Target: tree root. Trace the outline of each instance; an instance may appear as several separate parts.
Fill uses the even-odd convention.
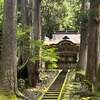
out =
[[[16,96],[19,98],[21,98],[25,100],[29,100],[29,98],[24,95],[18,90],[16,91],[15,92]]]

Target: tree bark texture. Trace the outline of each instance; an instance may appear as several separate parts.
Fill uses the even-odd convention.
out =
[[[2,42],[1,54],[0,65],[0,91],[5,91],[3,92],[7,91],[12,93],[16,93],[15,92],[17,88],[17,72],[16,57],[16,6],[17,0],[4,0],[4,25],[3,29]]]
[[[98,34],[99,40],[98,42],[99,42],[98,44],[99,46],[99,66],[97,72],[97,81],[100,82],[100,8],[100,3],[98,3],[97,8],[97,20],[98,26],[97,30],[99,35]]]
[[[30,40],[31,34],[30,33],[32,32],[28,31],[30,32],[26,32],[23,38],[22,45],[20,46],[20,50],[21,54],[19,60],[19,62],[22,62],[18,64],[20,65],[25,64],[25,67],[28,67],[26,68],[28,72],[28,82],[31,87],[33,84],[33,65],[34,65],[32,61],[30,59],[32,56],[32,54],[30,46],[31,44],[30,45]],[[20,19],[24,29],[25,27],[28,28],[33,27],[31,26],[32,24],[32,14],[31,9],[32,5],[31,2],[32,4],[31,0],[30,1],[26,0],[21,1],[19,0],[18,3],[20,6],[18,6],[19,10],[21,13],[21,18]],[[26,62],[27,60],[27,64]],[[21,75],[20,77],[22,77]],[[20,74],[20,71],[19,72]]]
[[[81,23],[81,27],[80,31],[81,35],[80,39],[81,39],[80,43],[80,47],[79,60],[79,66],[80,68],[85,70],[87,65],[87,40],[88,30],[87,26],[88,22],[87,18],[82,17],[84,18],[82,18]],[[86,13],[88,9],[86,8],[88,8],[87,5],[87,1],[86,0],[82,0],[82,1],[81,5],[82,3],[81,10],[82,14],[83,12],[83,17],[84,15],[85,13],[86,15]],[[85,17],[86,17],[87,16],[85,16]]]
[[[17,21],[20,22],[23,24],[21,25],[32,25],[32,16],[31,9],[32,9],[31,5],[32,7],[31,0],[18,0],[18,12],[19,10],[21,12],[20,19]]]
[[[41,24],[40,15],[40,6],[41,0],[33,0],[32,5],[33,3],[32,8],[33,6],[32,11],[32,22],[33,28],[32,39],[37,40],[35,41],[40,40],[41,40],[41,27],[40,22]],[[39,64],[40,61],[38,60],[36,60],[34,64],[34,69],[33,74],[34,80],[33,84],[34,82],[33,86],[36,86],[36,84],[39,80],[39,72],[38,71],[40,62]],[[36,54],[39,58],[40,53],[40,49],[34,46],[33,55],[34,56],[36,56]]]
[[[0,32],[0,60],[1,58],[1,53],[2,41],[2,32]]]
[[[96,0],[90,0],[90,8],[89,23],[89,30],[88,45],[88,53],[87,66],[86,75],[86,79],[92,82],[95,82],[96,80],[96,76],[98,65],[98,53],[99,49],[98,46],[99,34],[97,30],[98,30],[98,23],[96,19],[97,18],[97,14],[98,8],[96,4]]]
[[[21,2],[20,6],[21,5],[23,5],[19,7],[19,9],[22,13],[21,19],[24,19],[22,21],[23,26],[27,26],[30,27],[32,25],[33,29],[33,33],[30,35],[30,31],[29,33],[25,35],[25,39],[23,41],[22,54],[21,52],[22,56],[21,54],[22,59],[22,63],[25,63],[27,59],[33,57],[31,56],[35,56],[38,55],[39,57],[39,49],[35,47],[34,46],[34,50],[31,51],[30,48],[30,44],[29,40],[30,42],[30,38],[31,36],[31,39],[35,40],[39,40],[41,36],[40,35],[41,30],[40,27],[40,2],[39,0],[35,0],[31,1],[33,0],[27,1],[29,0],[23,0],[23,2],[19,1],[19,3]],[[29,59],[26,65],[27,67],[28,73],[28,77],[29,85],[32,86],[36,86],[37,81],[38,83],[39,78],[39,74],[38,70],[39,66],[39,61],[37,61],[34,63]],[[31,14],[30,15],[31,11],[31,6],[32,8],[32,16],[30,16]],[[32,22],[32,24],[30,23]],[[30,20],[31,19],[33,20]]]

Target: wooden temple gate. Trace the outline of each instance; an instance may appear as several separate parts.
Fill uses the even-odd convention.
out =
[[[60,58],[58,62],[58,65],[60,69],[68,70],[66,69],[71,68],[75,66],[76,66],[76,65],[78,61],[79,56],[78,58],[79,52],[79,45],[76,44],[68,40],[65,40],[65,39],[61,41],[57,44],[51,44],[51,47],[53,47],[57,48],[57,52]]]

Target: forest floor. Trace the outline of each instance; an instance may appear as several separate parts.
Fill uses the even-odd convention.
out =
[[[68,78],[68,80],[66,82],[65,88],[64,88],[61,100],[100,100],[100,95],[95,95],[87,96],[81,95],[81,81],[75,81],[76,71],[74,70],[72,70],[69,75]],[[54,79],[59,73],[61,71],[57,70],[54,70],[56,71],[46,71],[45,73],[41,73],[41,76],[42,82],[37,85],[36,88],[28,89],[24,92],[27,97],[29,97],[29,100],[38,100],[40,97],[47,89],[50,85]],[[99,92],[98,94],[100,94]]]
[[[41,77],[42,82],[38,83],[36,87],[37,88],[26,89],[28,90],[23,91],[23,92],[29,99],[30,100],[38,100],[41,95],[45,92],[53,80],[59,73],[61,70],[50,70],[46,71],[42,73],[41,73],[40,77],[41,75],[40,79]]]

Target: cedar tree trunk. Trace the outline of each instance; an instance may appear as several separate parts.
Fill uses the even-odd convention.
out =
[[[32,5],[33,3],[32,8],[32,26],[33,24],[32,28],[33,26],[33,30],[32,39],[33,39],[37,41],[37,40],[41,40],[41,33],[40,20],[40,6],[41,0],[33,0],[33,1]],[[36,84],[39,80],[39,70],[38,72],[39,66],[39,62],[41,61],[37,60],[36,60],[34,64],[33,78],[34,76],[33,86],[36,86]],[[40,49],[34,46],[33,55],[34,56],[38,56],[39,59]]]
[[[96,4],[96,0],[90,0],[90,8],[89,23],[89,30],[88,45],[88,54],[87,58],[88,56],[87,63],[86,78],[88,80],[92,82],[93,84],[96,80],[96,76],[98,65],[98,49],[99,51],[98,46],[99,34],[97,30],[98,26],[98,23],[96,19],[97,19],[97,10],[98,8]]]
[[[17,73],[16,58],[16,2],[17,4],[16,0],[4,0],[4,25],[3,29],[2,42],[1,59],[0,60],[0,91],[4,92],[9,91],[7,92],[12,93],[14,94],[17,89]]]

